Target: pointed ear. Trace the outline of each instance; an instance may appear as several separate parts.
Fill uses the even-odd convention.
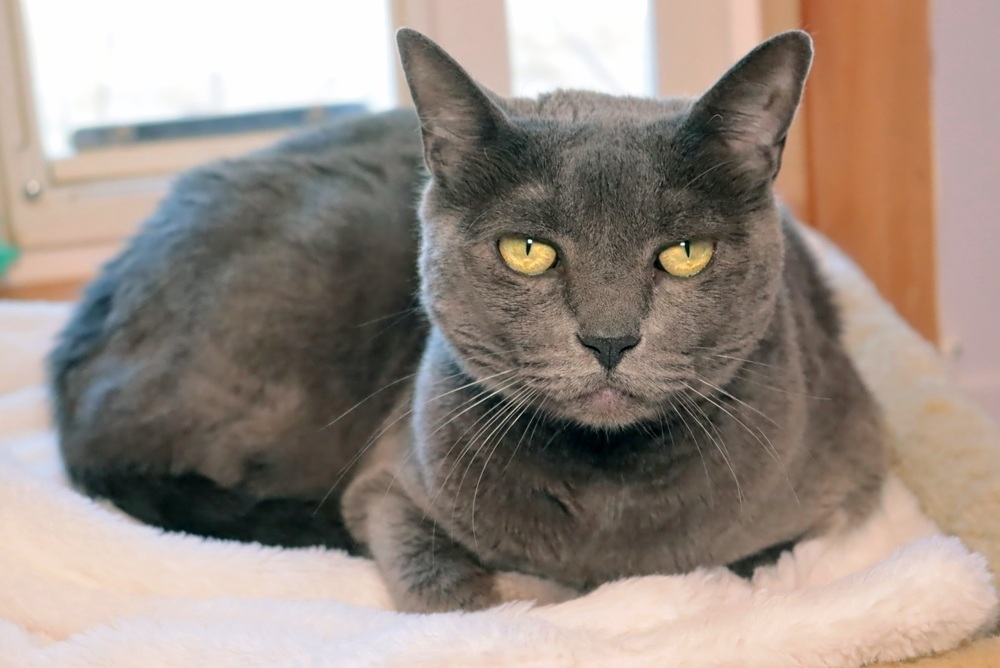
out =
[[[396,37],[402,66],[421,124],[425,161],[432,174],[438,179],[447,182],[457,180],[470,164],[485,159],[485,149],[508,125],[506,114],[490,98],[486,91],[469,76],[460,65],[435,43],[417,31],[404,28],[398,31]]]
[[[735,153],[743,166],[763,178],[773,179],[777,174],[787,133],[802,94],[803,86],[812,62],[813,51],[811,38],[804,31],[791,31],[774,36],[754,49],[734,66],[706,93],[693,105],[687,123],[688,129],[698,135],[703,135],[725,151]]]

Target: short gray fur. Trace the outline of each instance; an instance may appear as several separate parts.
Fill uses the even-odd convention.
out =
[[[620,577],[752,562],[756,555],[865,517],[877,500],[888,461],[878,408],[844,352],[832,299],[793,222],[771,192],[782,148],[812,57],[811,41],[801,31],[776,36],[753,51],[697,101],[625,98],[561,90],[535,100],[499,98],[478,85],[442,50],[417,32],[403,30],[397,39],[419,118],[406,111],[368,116],[290,140],[274,149],[188,173],[128,247],[89,289],[50,359],[56,412],[67,469],[77,485],[143,519],[168,528],[271,543],[339,545],[374,555],[400,608],[419,611],[482,608],[512,599],[558,600]],[[559,250],[558,265],[538,277],[518,275],[500,259],[496,240],[511,233],[547,240]],[[717,241],[715,256],[700,274],[681,280],[655,267],[659,250],[692,237]],[[579,337],[638,339],[612,368],[603,367]],[[595,391],[617,389],[610,403],[593,400]]]

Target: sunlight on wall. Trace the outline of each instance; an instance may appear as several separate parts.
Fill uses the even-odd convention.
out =
[[[615,94],[650,95],[654,93],[652,25],[648,0],[618,0],[610,11],[608,3],[591,0],[507,0],[507,21],[510,38],[513,76],[512,94],[530,96],[560,87],[589,89]]]

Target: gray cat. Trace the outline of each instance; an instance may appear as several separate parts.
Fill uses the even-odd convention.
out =
[[[812,59],[811,40],[802,32],[783,33],[753,50],[699,100],[648,100],[563,90],[535,99],[500,99],[474,82],[445,52],[417,32],[402,30],[397,41],[417,111],[364,116],[294,138],[273,149],[188,173],[127,248],[91,285],[50,359],[56,414],[67,471],[77,486],[148,522],[170,529],[276,544],[337,546],[374,556],[401,610],[481,609],[513,598],[552,602],[622,577],[726,565],[743,574],[799,540],[864,518],[876,502],[887,460],[879,412],[839,342],[838,314],[793,222],[772,195],[782,149]]]

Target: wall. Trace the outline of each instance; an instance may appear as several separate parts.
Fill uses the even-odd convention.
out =
[[[933,0],[931,7],[933,70],[934,125],[938,169],[937,224],[938,301],[942,346],[951,353],[955,374],[965,389],[1000,419],[1000,73],[1000,3],[995,0]]]

